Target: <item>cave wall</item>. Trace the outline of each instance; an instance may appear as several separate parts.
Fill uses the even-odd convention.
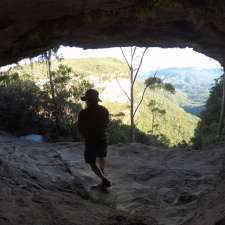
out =
[[[222,0],[215,1],[211,0],[103,0],[31,0],[0,0],[0,65],[5,65],[17,61],[22,58],[34,56],[49,48],[60,44],[85,48],[97,48],[119,46],[128,46],[130,45],[160,47],[193,47],[194,49],[220,61],[223,66],[225,62],[225,2]]]

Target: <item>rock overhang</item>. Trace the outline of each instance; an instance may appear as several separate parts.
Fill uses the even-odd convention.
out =
[[[138,46],[161,47],[192,47],[197,51],[205,54],[217,60],[224,66],[225,60],[225,2],[222,0],[186,0],[182,1],[178,0],[82,0],[78,1],[70,0],[35,0],[31,1],[25,0],[2,0],[0,3],[0,65],[4,65],[15,62],[23,58],[35,56],[43,51],[56,45],[65,45],[86,48],[97,48],[134,45]]]

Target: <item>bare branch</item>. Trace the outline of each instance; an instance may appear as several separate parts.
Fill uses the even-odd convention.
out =
[[[126,62],[126,63],[130,70],[131,67],[124,52],[122,48],[120,47],[121,52]]]
[[[117,77],[116,76],[116,80],[120,88],[125,95],[128,99],[130,102],[131,100],[129,96],[125,90],[124,90]]]
[[[135,45],[133,52],[131,50],[131,66],[133,63],[133,61],[137,47]],[[131,47],[131,49],[132,49],[132,48]]]
[[[142,54],[141,59],[139,63],[139,65],[136,72],[135,73],[133,81],[134,84],[135,82],[140,69],[143,62],[143,59],[146,52],[148,48],[146,47],[143,53]]]
[[[145,93],[148,87],[149,86],[145,86],[144,90],[143,91],[141,99],[136,108],[133,115],[135,118],[135,115],[141,104],[144,98]]]
[[[130,64],[132,67],[132,55],[133,47],[130,47]]]
[[[158,72],[158,70],[156,70],[153,77],[157,77],[156,76]]]
[[[155,77],[156,77],[158,72],[160,69],[159,68],[155,71],[154,76]],[[162,82],[166,81],[167,78],[165,77],[164,79],[160,78]]]

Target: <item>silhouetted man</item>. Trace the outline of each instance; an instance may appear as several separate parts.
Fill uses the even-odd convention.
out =
[[[104,107],[98,104],[100,100],[99,97],[99,93],[94,89],[90,89],[86,91],[86,95],[82,97],[81,100],[86,102],[87,108],[83,110],[79,113],[78,120],[78,127],[80,134],[84,137],[85,141],[85,149],[84,156],[86,163],[90,164],[90,166],[93,171],[103,182],[98,186],[104,189],[111,186],[110,182],[104,175],[105,162],[105,158],[107,154],[107,145],[106,130],[109,120],[109,114],[108,110]],[[96,158],[99,158],[99,164],[100,168],[96,165]]]

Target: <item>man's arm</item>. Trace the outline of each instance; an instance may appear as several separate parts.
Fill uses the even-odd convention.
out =
[[[84,126],[83,119],[83,115],[82,111],[81,111],[78,116],[78,129],[81,136],[84,136]]]
[[[109,121],[109,112],[106,108],[106,127],[108,125]]]
[[[105,129],[107,126],[109,122],[109,113],[107,109],[105,107],[104,110],[102,114],[102,121],[101,119],[102,123],[101,122],[102,129]]]

